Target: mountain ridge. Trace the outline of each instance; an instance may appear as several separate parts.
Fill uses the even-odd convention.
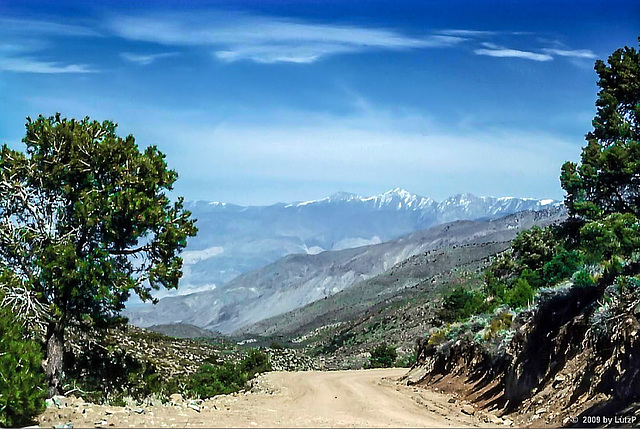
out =
[[[459,221],[436,226],[430,229],[412,233],[384,243],[310,255],[301,254],[289,255],[260,269],[246,273],[214,290],[163,299],[154,307],[141,308],[125,313],[132,324],[144,327],[155,324],[186,323],[209,329],[228,333],[248,324],[295,309],[339,292],[357,283],[375,276],[416,254],[434,249],[460,245],[468,242],[498,237],[510,240],[525,224],[530,226],[549,217],[563,216],[562,207],[551,207],[544,211],[525,211],[504,221]]]
[[[229,203],[198,201],[184,203],[197,220],[199,235],[190,240],[183,254],[184,275],[176,292],[161,292],[158,297],[186,294],[219,287],[240,275],[262,267],[289,254],[316,254],[328,250],[338,250],[385,242],[415,231],[422,230],[441,223],[462,219],[494,218],[524,210],[540,210],[560,203],[553,200],[542,200],[508,197],[477,197],[471,194],[458,194],[440,202],[406,191],[401,187],[369,197],[342,191],[321,199],[291,203],[279,203],[268,206],[242,206]]]

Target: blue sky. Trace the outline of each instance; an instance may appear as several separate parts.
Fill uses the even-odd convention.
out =
[[[640,3],[633,1],[373,1],[179,1],[132,2],[10,1],[0,2],[0,141],[20,149],[25,116],[50,115],[58,111],[65,116],[115,120],[121,135],[134,134],[140,146],[157,145],[180,176],[175,190],[187,198],[253,204],[316,199],[340,190],[370,195],[397,187],[440,200],[454,193],[471,192],[480,195],[563,198],[557,177],[563,160],[578,160],[584,134],[590,130],[597,90],[593,62],[622,46],[636,46],[640,25]]]

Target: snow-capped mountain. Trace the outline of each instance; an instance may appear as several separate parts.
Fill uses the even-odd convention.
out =
[[[552,207],[547,210],[534,212],[526,211],[492,220],[453,222],[443,224],[383,243],[336,251],[329,251],[314,255],[290,255],[259,269],[241,275],[216,289],[177,297],[165,297],[155,306],[127,310],[126,315],[133,324],[144,327],[156,324],[184,323],[228,333],[265,319],[298,309],[314,301],[331,302],[329,307],[316,308],[306,313],[297,323],[304,325],[311,318],[321,318],[344,306],[344,302],[323,300],[355,285],[379,275],[382,283],[392,288],[400,288],[420,282],[425,278],[389,280],[392,272],[402,266],[415,266],[415,263],[403,264],[409,257],[439,251],[443,259],[437,262],[435,258],[426,264],[433,268],[426,271],[434,273],[450,269],[464,261],[477,261],[505,249],[518,232],[536,225],[544,226],[563,219],[567,215],[563,207]],[[360,293],[367,291],[365,287],[360,289]]]
[[[515,198],[477,197],[471,194],[459,194],[440,202],[397,188],[384,193],[368,197],[346,192],[339,192],[323,199],[286,204],[280,203],[268,206],[242,206],[218,202],[193,202],[185,204],[197,220],[198,236],[190,240],[183,256],[185,266],[183,279],[177,293],[182,294],[217,288],[241,274],[260,268],[290,254],[315,254],[328,250],[339,250],[388,241],[408,233],[425,229],[444,222],[466,219],[494,218],[524,210],[539,210],[557,201]]]

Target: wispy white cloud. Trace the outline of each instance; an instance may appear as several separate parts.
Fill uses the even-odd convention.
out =
[[[20,19],[14,18],[0,18],[0,27],[3,33],[14,34],[25,34],[30,36],[41,35],[53,35],[79,37],[98,37],[102,35],[92,27],[57,23],[56,22]]]
[[[462,36],[446,35],[408,36],[392,30],[344,25],[316,24],[280,18],[257,16],[235,13],[220,13],[213,15],[191,14],[144,16],[120,16],[109,21],[108,25],[115,34],[129,40],[149,42],[173,46],[197,46],[212,47],[216,58],[226,61],[248,60],[264,63],[284,62],[309,63],[330,55],[358,52],[376,49],[395,50],[420,49],[453,46],[465,40]]]
[[[494,31],[477,30],[459,29],[445,29],[443,30],[438,30],[437,33],[439,34],[451,36],[470,37],[480,37],[493,36],[501,33],[500,32]]]
[[[4,17],[0,19],[0,71],[22,73],[50,74],[89,73],[98,71],[85,64],[74,63],[72,59],[65,58],[65,62],[55,61],[45,61],[39,58],[37,52],[49,49],[48,57],[51,55],[51,47],[55,45],[54,38],[61,37],[73,39],[88,37],[102,37],[101,33],[88,26],[65,24],[55,22]]]
[[[131,62],[141,65],[147,65],[151,64],[157,60],[163,58],[174,56],[177,54],[173,52],[154,54],[139,54],[127,52],[120,53],[120,57],[125,60]]]
[[[478,49],[474,51],[477,55],[482,55],[501,58],[519,58],[532,60],[537,61],[549,61],[553,59],[552,55],[544,54],[540,54],[532,52],[512,49]]]
[[[579,50],[557,49],[543,49],[543,52],[547,53],[547,54],[560,56],[567,57],[589,59],[596,59],[597,55],[590,50],[584,49]]]
[[[500,58],[519,58],[542,62],[553,60],[553,56],[545,53],[537,53],[529,51],[520,50],[508,48],[490,43],[483,43],[484,48],[474,50],[475,55],[482,55]]]
[[[97,71],[90,68],[85,64],[66,64],[66,65],[56,62],[41,61],[31,57],[23,57],[19,58],[0,58],[0,71],[16,72],[23,73],[54,74],[79,73],[92,73]]]

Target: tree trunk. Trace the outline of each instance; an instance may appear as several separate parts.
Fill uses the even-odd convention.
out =
[[[51,322],[48,327],[47,331],[47,335],[45,368],[45,373],[49,388],[49,397],[61,394],[61,379],[63,363],[64,345],[64,328],[61,322]]]

